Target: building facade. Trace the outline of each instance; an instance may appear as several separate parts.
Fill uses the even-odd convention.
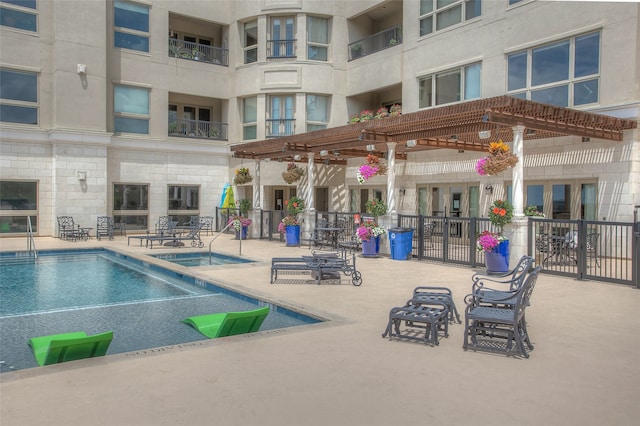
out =
[[[94,224],[97,216],[112,215],[130,230],[144,230],[165,214],[187,218],[193,215],[214,216],[225,185],[232,181],[236,168],[247,167],[257,180],[236,188],[236,198],[250,198],[256,208],[278,210],[293,193],[312,197],[317,211],[360,211],[368,198],[389,198],[386,178],[377,176],[360,185],[355,174],[363,159],[351,158],[340,163],[303,165],[312,168],[300,182],[288,185],[282,178],[286,162],[231,158],[229,146],[345,125],[364,110],[388,112],[394,104],[409,112],[504,95],[637,121],[640,116],[640,3],[509,0],[438,0],[346,1],[331,0],[143,1],[0,1],[0,236],[26,233],[28,218],[36,235],[56,235],[56,217],[69,214],[80,224]],[[621,142],[571,136],[530,141],[524,145],[524,201],[554,218],[631,221],[634,206],[640,205],[640,154],[637,129],[626,131]],[[408,214],[482,216],[490,200],[511,195],[510,173],[487,177],[475,173],[479,153],[441,149],[410,153],[395,165],[395,211]],[[305,194],[305,186],[313,188],[314,194]]]

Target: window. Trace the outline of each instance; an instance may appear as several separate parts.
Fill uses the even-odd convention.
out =
[[[26,72],[4,69],[0,69],[0,122],[5,122],[38,125],[38,77],[36,73]]]
[[[140,230],[147,229],[148,221],[148,201],[149,185],[145,184],[120,184],[113,184],[113,214],[115,223],[126,223],[128,230]]]
[[[267,41],[267,58],[296,58],[295,47],[295,17],[291,16],[286,17],[273,17],[271,20],[270,35],[271,39]]]
[[[324,129],[327,127],[328,119],[328,115],[329,97],[320,95],[307,94],[306,100],[307,132],[311,131]]]
[[[598,31],[508,55],[507,61],[508,65],[507,92],[511,95],[535,101],[564,107],[584,105],[598,102],[599,94],[600,31]]]
[[[571,185],[565,184],[554,184],[552,187],[552,219],[571,219],[571,208],[570,204],[571,200]]]
[[[420,0],[420,19],[419,17],[420,37],[452,26],[481,15],[481,0]]]
[[[533,184],[531,185],[527,185],[526,200],[526,206],[535,206],[539,212],[544,212],[544,185],[538,184]]]
[[[580,218],[584,220],[597,220],[597,185],[594,183],[586,183],[581,185],[581,214]]]
[[[135,50],[145,52],[149,52],[149,7],[144,5],[137,4],[118,0],[114,0],[114,46],[121,48]]]
[[[9,27],[32,32],[37,32],[37,25],[36,0],[2,0],[0,3],[0,25],[2,26]]]
[[[419,107],[424,108],[467,100],[480,98],[481,92],[481,64],[477,63],[460,68],[419,78]]]
[[[199,215],[199,195],[200,187],[195,185],[191,186],[181,185],[168,185],[168,214],[172,216],[173,220],[177,221],[179,225],[189,225],[191,217]]]
[[[252,97],[243,99],[243,140],[256,139],[257,137],[257,97]]]
[[[280,96],[270,96],[269,101],[270,111],[269,109],[270,118],[266,120],[268,128],[267,133],[267,137],[275,137],[286,136],[294,134],[294,125],[295,121],[294,116],[294,95],[282,95]]]
[[[130,133],[149,134],[149,90],[145,88],[115,85],[114,88],[114,131],[120,133]]]
[[[309,60],[328,61],[329,29],[329,23],[328,19],[311,16],[307,18],[307,42],[308,48],[307,57]]]
[[[38,183],[35,181],[0,181],[0,234],[15,233],[24,233],[28,232],[28,220],[30,220],[33,233],[37,232],[38,206]]]
[[[244,36],[243,40],[244,44],[244,64],[252,63],[257,61],[258,40],[257,27],[257,21],[256,20],[244,23]]]

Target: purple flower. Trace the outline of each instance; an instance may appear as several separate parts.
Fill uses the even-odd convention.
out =
[[[485,170],[484,171],[484,166],[487,160],[487,157],[482,157],[484,158],[479,159],[476,165],[476,170],[479,175],[483,176],[487,174]]]

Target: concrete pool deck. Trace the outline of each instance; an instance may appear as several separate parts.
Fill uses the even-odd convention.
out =
[[[447,425],[636,425],[640,416],[640,291],[626,286],[545,275],[540,276],[527,314],[528,326],[535,349],[528,360],[462,349],[463,323],[449,326],[449,338],[442,338],[438,347],[381,338],[391,307],[403,304],[417,285],[445,286],[452,289],[458,309],[463,316],[465,295],[470,291],[472,269],[417,261],[395,261],[388,258],[357,258],[357,269],[363,273],[363,285],[355,288],[344,276],[341,284],[314,284],[292,279],[269,285],[271,257],[308,254],[307,248],[284,247],[284,243],[250,240],[242,242],[242,255],[259,261],[251,264],[190,268],[191,273],[261,298],[328,318],[326,323],[208,341],[201,344],[162,348],[144,353],[116,355],[6,373],[0,376],[0,424],[5,425],[228,425],[261,426],[442,424]],[[35,239],[37,249],[107,247],[139,255],[203,250],[128,246],[126,236],[112,240],[67,242],[44,237]],[[240,243],[226,234],[214,242],[213,251],[237,256]],[[26,250],[26,239],[2,238],[0,244],[1,251]],[[206,248],[212,237],[205,237]]]

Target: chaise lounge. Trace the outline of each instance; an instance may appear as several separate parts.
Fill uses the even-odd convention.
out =
[[[247,333],[257,332],[270,311],[269,307],[264,307],[254,310],[242,312],[219,313],[195,316],[184,319],[182,322],[192,326],[202,334],[211,339]]]
[[[103,333],[89,336],[84,332],[75,332],[51,335],[31,338],[28,343],[32,349],[38,365],[41,366],[105,355],[113,338],[113,331]]]

